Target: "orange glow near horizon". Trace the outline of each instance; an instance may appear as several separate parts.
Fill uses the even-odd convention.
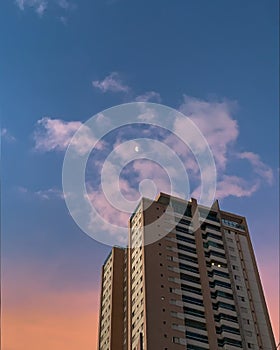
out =
[[[269,258],[274,261],[268,261],[260,266],[260,270],[259,270],[263,288],[268,309],[272,326],[276,344],[278,344],[280,340],[279,321],[280,323],[279,315],[279,311],[280,307],[279,302],[279,267],[271,257]]]
[[[97,350],[99,304],[99,285],[90,290],[75,286],[74,290],[66,289],[54,289],[49,278],[44,279],[47,274],[37,271],[26,273],[25,267],[23,271],[18,271],[8,278],[4,278],[2,320],[2,350],[9,350],[75,350],[79,349],[88,350]],[[260,267],[260,272],[276,341],[279,342],[279,291],[277,283],[279,277],[274,262],[268,260]]]
[[[45,350],[60,350],[64,349],[71,350],[81,349],[86,350],[96,350],[98,326],[98,313],[96,300],[99,298],[96,293],[81,293],[80,294],[42,295],[37,300],[34,294],[34,303],[15,307],[3,307],[2,326],[2,349],[5,350],[11,349],[16,350],[36,349]]]

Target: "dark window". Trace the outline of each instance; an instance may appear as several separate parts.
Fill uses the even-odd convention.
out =
[[[183,308],[184,310],[184,314],[186,314],[193,315],[193,316],[205,318],[205,313],[203,311],[195,309],[189,307],[185,307]]]
[[[195,283],[200,283],[200,278],[198,277],[192,276],[182,273],[180,273],[180,278],[183,280]]]
[[[196,254],[196,249],[191,247],[190,247],[180,244],[177,245],[178,249],[179,249],[192,253]]]
[[[183,270],[190,271],[195,273],[199,273],[199,269],[196,267],[191,266],[181,263],[179,263],[179,268]]]
[[[177,234],[176,235],[177,240],[178,240],[190,243],[191,244],[195,244],[195,240],[192,238],[187,237]]]
[[[188,256],[182,253],[178,253],[178,258],[181,260],[185,260],[190,262],[197,263],[198,261],[198,259],[197,258]]]
[[[208,337],[205,335],[198,334],[193,332],[186,331],[186,338],[189,339],[197,340],[204,343],[208,343]]]
[[[188,319],[185,319],[185,324],[187,327],[198,328],[196,329],[206,330],[206,324],[202,322],[197,321]]]
[[[203,301],[199,299],[183,295],[182,294],[182,298],[183,302],[188,302],[192,304],[199,305],[203,306]]]
[[[187,284],[182,284],[181,287],[182,290],[185,291],[193,293],[200,295],[202,295],[202,293],[201,289],[193,287],[194,286],[185,285]]]

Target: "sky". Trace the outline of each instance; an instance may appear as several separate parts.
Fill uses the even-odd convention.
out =
[[[92,117],[97,128],[106,124],[96,115],[111,107],[134,101],[159,103],[182,113],[200,129],[213,154],[217,171],[217,187],[215,197],[223,210],[244,215],[247,219],[276,339],[279,343],[279,105],[278,64],[279,34],[278,1],[264,1],[179,0],[173,1],[83,0],[2,0],[0,18],[1,55],[0,60],[1,78],[0,89],[2,184],[1,230],[2,238],[2,350],[75,349],[96,350],[101,267],[111,248],[100,239],[94,239],[80,228],[69,213],[62,188],[62,167],[67,148],[75,132]],[[179,156],[188,172],[192,195],[199,195],[199,166],[174,135],[140,127],[116,130],[103,138],[90,156],[87,169],[87,184],[88,196],[105,218],[125,226],[131,208],[119,216],[104,198],[100,184],[100,166],[113,150],[122,161],[131,156],[129,146],[138,151],[140,143],[134,143],[136,138],[147,137],[165,145]],[[155,184],[156,192],[169,189],[170,181],[177,183],[178,177],[171,164],[165,168],[161,167],[164,157],[159,157],[159,164],[154,164],[158,143],[150,160],[137,159],[123,167],[119,186],[122,194],[134,203],[140,198],[139,183]],[[85,133],[73,146],[80,155],[94,145],[92,131],[83,128]],[[110,169],[112,160],[105,175],[107,195],[115,195]],[[173,120],[172,132],[181,135],[189,133],[181,124],[182,120],[178,117]],[[130,142],[128,147],[120,147],[124,142]],[[165,120],[156,120],[164,125]]]

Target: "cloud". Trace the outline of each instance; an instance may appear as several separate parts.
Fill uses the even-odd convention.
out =
[[[1,139],[6,140],[8,142],[15,142],[16,140],[16,139],[6,128],[2,128],[1,131]]]
[[[233,116],[236,106],[236,102],[226,101],[207,101],[184,95],[184,100],[179,110],[185,114],[168,112],[164,115],[150,105],[141,104],[137,120],[144,123],[144,127],[137,130],[130,125],[126,127],[114,130],[113,135],[109,136],[109,143],[98,144],[101,152],[94,153],[88,164],[92,166],[87,168],[92,176],[87,187],[87,196],[97,210],[104,219],[99,229],[111,236],[119,233],[109,224],[125,228],[129,214],[133,211],[142,195],[152,198],[155,192],[163,191],[182,197],[191,195],[199,200],[202,204],[209,203],[215,198],[222,199],[230,196],[241,197],[248,197],[253,195],[262,185],[263,180],[271,184],[273,180],[273,173],[271,168],[263,162],[257,154],[248,151],[238,154],[235,149],[239,133],[238,123]],[[63,151],[67,148],[72,137],[83,124],[77,121],[67,122],[57,119],[44,118],[38,121],[36,130],[34,134],[35,149],[43,151]],[[76,140],[73,146],[80,156],[95,146],[97,141],[89,127],[84,126],[80,138]],[[113,122],[105,115],[101,114],[94,119],[96,130],[108,128],[113,129]],[[57,193],[51,190],[37,191],[36,195],[42,199],[53,198]],[[251,166],[250,173],[243,171],[242,160],[248,160]],[[206,151],[208,143],[216,163],[211,167],[212,159]],[[90,226],[94,227],[94,220],[98,216],[92,213]],[[160,122],[163,117],[167,119],[166,124]],[[165,129],[156,125],[168,125]],[[154,123],[149,128],[146,123]],[[203,187],[199,186],[203,178]],[[120,235],[120,240],[125,239]]]
[[[100,90],[104,93],[111,91],[112,92],[120,92],[127,93],[130,89],[127,85],[123,84],[118,73],[116,72],[112,72],[111,74],[104,78],[104,80],[100,81],[96,80],[92,82],[93,87],[94,87]]]
[[[48,2],[45,0],[16,0],[16,3],[20,10],[24,11],[26,7],[32,8],[34,9],[36,13],[40,16],[42,16],[46,10],[48,5]]]
[[[207,141],[211,149],[216,162],[216,166],[222,170],[226,168],[228,158],[227,157],[227,153],[230,146],[232,146],[237,139],[239,133],[237,121],[233,119],[232,114],[233,109],[236,107],[236,103],[224,101],[220,102],[215,101],[211,102],[198,99],[185,95],[183,104],[179,108],[179,110],[193,121],[198,127]],[[182,125],[178,125],[178,130],[181,130]]]
[[[65,13],[67,11],[76,9],[76,4],[72,3],[67,0],[21,0],[15,0],[15,2],[18,7],[21,11],[23,11],[27,9],[33,9],[39,16],[40,17],[44,15],[50,4],[51,5],[57,8]],[[59,20],[64,24],[66,24],[67,19],[63,14],[62,16],[58,16]]]
[[[70,6],[70,5],[69,1],[65,0],[58,0],[57,2],[60,7],[64,9],[68,9]]]
[[[238,154],[237,153],[237,157],[241,159],[245,159],[249,161],[253,167],[254,172],[264,179],[270,184],[272,184],[273,180],[273,173],[272,169],[262,162],[259,155],[252,152],[243,152]]]
[[[199,128],[206,140],[213,154],[216,163],[218,179],[217,186],[216,197],[220,199],[230,196],[241,197],[247,197],[253,195],[259,188],[263,180],[272,185],[273,180],[273,171],[269,166],[262,162],[259,155],[248,151],[240,153],[236,152],[235,149],[239,133],[238,121],[233,118],[233,113],[237,106],[237,102],[227,101],[207,101],[184,95],[184,102],[179,108],[181,112],[191,119]],[[234,174],[227,174],[228,170],[228,165],[237,159],[246,159],[252,165],[252,170],[255,175],[251,181],[246,181],[245,178],[239,177]],[[174,123],[175,125],[175,130],[178,134],[182,133],[188,136],[192,143],[192,136],[184,126],[184,118],[177,118]],[[173,145],[181,154],[184,152],[181,144],[181,147],[175,139]],[[199,175],[194,163],[194,175]],[[194,192],[194,196],[198,195],[200,186]],[[240,163],[235,165],[240,168]]]
[[[64,199],[64,196],[62,191],[58,189],[54,188],[50,188],[46,190],[42,190],[36,191],[35,190],[34,195],[43,200],[49,200],[55,198]]]
[[[88,127],[83,125],[83,123],[76,121],[66,122],[59,119],[53,119],[46,117],[38,121],[36,126],[37,126],[33,136],[35,143],[35,150],[46,152],[47,151],[65,151],[69,144],[73,136],[78,129],[82,128],[79,138],[75,138],[75,143],[71,144],[73,148],[78,154],[82,155],[86,153],[90,149],[94,148],[95,144],[97,149],[102,147],[101,143],[96,143],[97,141]]]
[[[35,197],[41,200],[63,199],[64,199],[64,194],[62,191],[62,190],[55,188],[51,188],[40,190],[36,190],[38,191],[31,190],[23,186],[20,186],[16,187],[16,189],[20,194],[30,196]]]
[[[145,93],[136,97],[135,100],[137,102],[147,102],[151,101],[159,103],[161,102],[161,98],[160,94],[154,91],[149,91]]]
[[[240,177],[236,176],[223,175],[221,180],[217,182],[216,197],[218,199],[222,199],[226,197],[232,196],[239,197],[248,197],[250,196],[258,190],[260,185],[260,183],[257,179],[253,184]]]

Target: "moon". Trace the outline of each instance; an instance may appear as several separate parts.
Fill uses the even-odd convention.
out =
[[[138,152],[139,152],[139,147],[137,146],[135,146],[135,151]]]

